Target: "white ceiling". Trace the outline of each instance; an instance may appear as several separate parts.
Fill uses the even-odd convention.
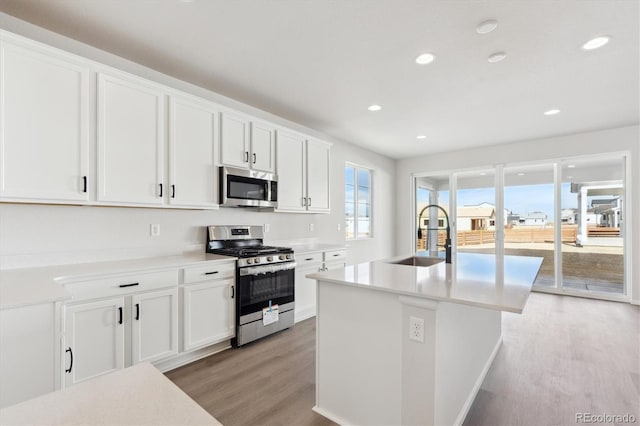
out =
[[[635,0],[530,0],[526,1],[440,0],[192,0],[0,0],[1,11],[323,132],[338,139],[351,142],[395,158],[635,124],[639,123],[640,3]],[[582,51],[582,43],[603,33],[612,37],[610,44],[596,51]],[[489,18],[498,19],[499,27],[489,35],[476,34],[475,25]],[[414,58],[425,51],[437,55],[431,65],[417,66]],[[487,63],[488,55],[503,50],[509,56],[501,63]],[[372,103],[380,104],[383,110],[373,113],[366,109]],[[554,107],[562,113],[546,117],[543,112]],[[427,135],[426,140],[416,140],[418,134]]]

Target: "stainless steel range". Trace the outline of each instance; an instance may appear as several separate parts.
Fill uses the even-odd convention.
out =
[[[237,347],[292,326],[294,322],[294,282],[295,262],[294,253],[291,248],[267,246],[263,245],[263,232],[261,226],[209,226],[206,252],[237,257],[236,284],[237,293],[236,302],[236,338],[232,340],[232,346]]]

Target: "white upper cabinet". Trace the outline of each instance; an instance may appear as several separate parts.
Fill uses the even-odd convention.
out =
[[[253,121],[248,117],[227,112],[221,113],[220,126],[221,163],[228,166],[271,172],[275,172],[275,128],[271,125],[258,121]]]
[[[221,128],[220,136],[221,152],[221,163],[230,166],[248,168],[250,164],[250,153],[249,132],[250,122],[248,118],[242,116],[224,112],[221,116],[220,124]]]
[[[255,170],[270,172],[275,172],[275,128],[268,124],[255,121],[251,123],[251,162],[250,167]]]
[[[23,201],[64,202],[85,201],[89,200],[89,164],[88,157],[89,131],[88,116],[89,68],[78,60],[55,50],[24,42],[13,43],[4,34],[0,34],[0,179],[0,196],[1,200]]]
[[[165,94],[161,89],[141,79],[115,76],[98,73],[98,101],[97,116],[98,132],[97,147],[98,169],[98,187],[97,200],[105,202],[155,205],[162,204],[168,190],[163,180],[164,160],[164,137],[165,119],[164,114]]]
[[[328,212],[330,208],[330,144],[321,141],[313,140],[307,140],[307,202],[308,210],[316,212]]]
[[[330,144],[322,141],[307,139],[303,136],[283,131],[278,131],[277,146],[278,203],[278,211],[300,211],[318,213],[325,213],[330,211],[329,187],[330,183],[329,169],[330,165]]]
[[[277,165],[278,187],[278,210],[295,211],[306,211],[306,172],[305,139],[303,136],[278,130],[277,137]]]
[[[169,144],[170,150],[169,173],[170,185],[167,189],[170,204],[178,206],[207,207],[217,206],[217,176],[214,157],[215,149],[216,112],[211,105],[183,97],[171,95],[169,106],[170,115],[169,122]]]

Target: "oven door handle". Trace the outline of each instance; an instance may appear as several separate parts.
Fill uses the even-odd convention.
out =
[[[263,274],[276,273],[282,271],[290,270],[295,268],[296,264],[295,262],[285,262],[287,263],[249,267],[240,268],[239,273],[240,276],[245,276],[250,275],[255,276]]]

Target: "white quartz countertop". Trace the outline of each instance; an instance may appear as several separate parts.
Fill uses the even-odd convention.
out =
[[[404,295],[434,300],[452,302],[517,313],[522,313],[543,259],[539,257],[505,256],[503,264],[493,255],[485,254],[459,253],[454,258],[452,264],[440,263],[427,267],[421,267],[393,264],[383,261],[368,262],[307,275],[307,277],[321,281],[354,286]]]
[[[149,363],[144,363],[115,372],[54,392],[0,410],[0,424],[7,425],[154,425],[220,425],[220,423]]]
[[[70,295],[64,288],[63,283],[74,281],[90,280],[113,274],[141,272],[152,270],[170,269],[191,266],[209,262],[231,262],[236,261],[234,257],[203,253],[191,253],[182,255],[91,263],[59,265],[35,268],[25,268],[0,270],[0,309],[5,309],[44,303],[49,303],[69,299]]]

